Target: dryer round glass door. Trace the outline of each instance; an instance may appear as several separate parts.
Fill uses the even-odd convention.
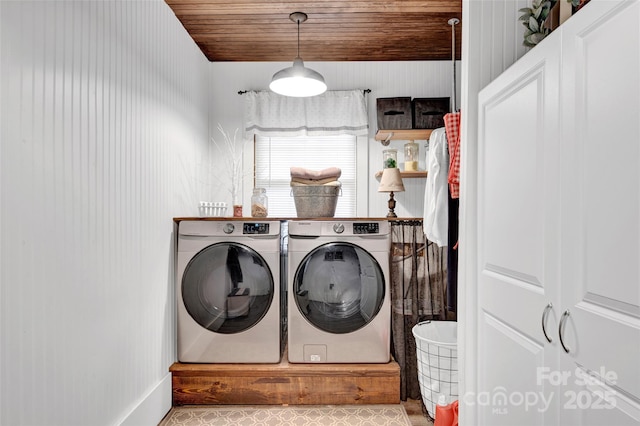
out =
[[[347,243],[338,242],[325,244],[316,248],[304,257],[295,274],[292,288],[298,309],[307,320],[316,327],[324,331],[336,334],[353,332],[365,326],[378,314],[384,301],[385,293],[385,280],[381,267],[372,255],[358,246]]]
[[[193,257],[185,269],[182,280],[182,299],[188,314],[201,326],[214,332],[226,334],[237,333],[248,329],[259,322],[267,312],[272,302],[274,294],[274,282],[270,268],[260,254],[245,245],[225,242],[208,246]]]

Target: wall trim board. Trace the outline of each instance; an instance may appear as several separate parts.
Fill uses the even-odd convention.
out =
[[[164,376],[157,385],[145,396],[139,402],[124,419],[120,424],[122,426],[136,426],[158,424],[170,410],[172,406],[172,381],[171,372]]]

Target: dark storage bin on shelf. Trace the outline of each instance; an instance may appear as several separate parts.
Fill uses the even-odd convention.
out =
[[[396,97],[392,98],[376,98],[377,114],[377,121],[378,129],[412,129],[412,108],[411,97]]]
[[[438,98],[417,98],[413,99],[413,128],[418,129],[432,129],[439,128],[444,126],[443,116],[450,111],[450,97],[442,97]]]

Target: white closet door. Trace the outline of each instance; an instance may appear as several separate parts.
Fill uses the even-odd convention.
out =
[[[476,395],[465,395],[464,404],[477,404],[478,423],[482,425],[526,425],[557,424],[558,407],[555,400],[543,401],[542,397],[554,392],[550,383],[539,380],[542,369],[557,370],[558,349],[557,327],[559,228],[558,116],[559,112],[560,41],[556,36],[555,40],[544,41],[496,79],[479,94],[478,230],[478,293],[479,305],[477,322],[478,344],[477,372],[478,386]],[[543,333],[542,316],[548,303],[553,303],[545,320],[547,332],[552,341],[548,342]]]
[[[562,311],[569,310],[563,333],[569,354],[561,350],[562,371],[569,373],[567,381],[570,388],[562,397],[563,425],[640,425],[640,76],[640,1],[626,1],[593,1],[563,25],[563,122],[570,124],[564,127],[563,167],[564,173],[562,240]]]

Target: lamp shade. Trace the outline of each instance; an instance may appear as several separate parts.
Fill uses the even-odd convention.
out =
[[[399,168],[384,168],[383,171],[379,187],[377,192],[404,192],[405,190]]]
[[[281,95],[295,97],[306,97],[315,96],[324,93],[327,89],[324,79],[321,74],[309,68],[305,67],[302,59],[298,57],[294,59],[293,66],[283,69],[275,73],[269,86],[270,90]]]

